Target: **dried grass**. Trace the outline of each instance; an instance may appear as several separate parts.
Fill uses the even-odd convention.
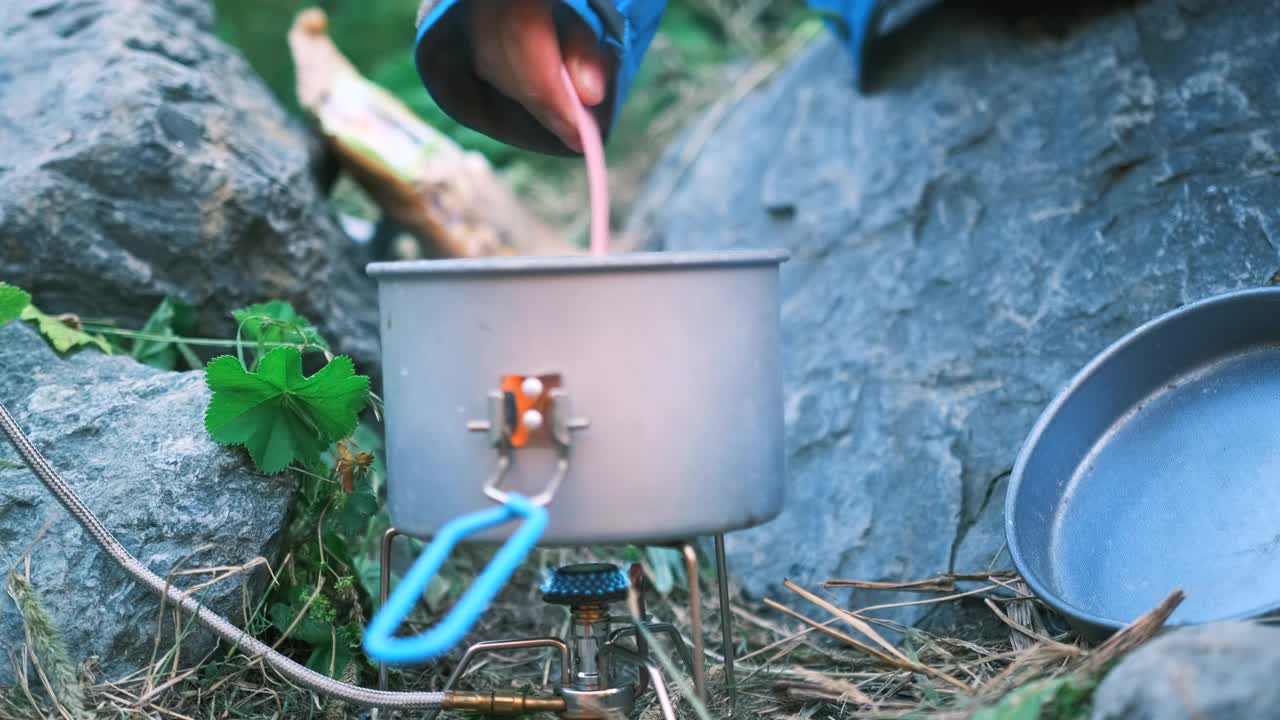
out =
[[[961,719],[1030,683],[1070,676],[1090,682],[1119,656],[1142,644],[1159,630],[1183,597],[1176,591],[1152,611],[1101,645],[1090,647],[1074,636],[1051,636],[1039,618],[1046,611],[1007,573],[939,577],[915,583],[830,582],[824,588],[858,587],[894,591],[911,590],[931,595],[917,603],[964,603],[986,610],[1010,628],[1009,638],[994,642],[942,636],[900,626],[874,614],[904,602],[847,611],[835,597],[787,581],[788,604],[770,598],[761,603],[734,601],[738,718],[805,718],[811,720],[882,718]],[[58,665],[57,654],[34,640],[43,631],[37,614],[27,622],[35,650],[13,656],[20,683],[0,695],[0,720],[44,720],[48,718],[192,719],[356,718],[360,712],[294,687],[273,672],[223,649],[195,659],[168,649],[148,669],[111,682],[93,682],[90,667],[69,674],[63,666],[51,677],[49,657]],[[565,628],[565,610],[540,603],[537,593],[541,565],[595,559],[589,551],[541,551],[541,559],[520,571],[469,640],[548,635]],[[552,669],[543,650],[482,657],[460,683],[463,689],[516,689],[541,686]],[[707,717],[728,718],[729,701],[724,688],[717,594],[703,587],[710,696]],[[391,670],[392,689],[439,688],[453,668],[452,660],[413,670]],[[651,596],[649,612],[656,620],[673,622],[687,634],[689,614],[681,591],[664,598]],[[683,719],[699,718],[681,690],[682,679],[667,682]],[[346,680],[376,681],[373,667],[346,667]],[[636,713],[643,720],[661,718],[650,692]],[[885,638],[886,631],[903,632],[903,640],[895,645]],[[981,582],[978,590],[960,591],[958,582]],[[816,618],[796,607],[815,608]]]

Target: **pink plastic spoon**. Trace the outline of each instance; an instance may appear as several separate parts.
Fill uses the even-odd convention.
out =
[[[607,171],[602,139],[599,127],[593,115],[578,99],[578,93],[566,68],[562,67],[561,76],[566,89],[575,101],[574,106],[579,136],[586,162],[591,206],[591,222],[590,251],[592,255],[607,256],[609,239],[609,208]]]

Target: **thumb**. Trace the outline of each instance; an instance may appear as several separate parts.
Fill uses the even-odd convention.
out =
[[[594,35],[584,25],[580,25],[572,31],[564,48],[564,62],[581,102],[589,107],[599,105],[605,98],[609,64],[607,54],[597,47]]]

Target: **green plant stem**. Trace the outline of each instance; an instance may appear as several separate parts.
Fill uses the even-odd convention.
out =
[[[305,469],[296,464],[291,465],[286,469],[308,476],[323,482],[336,485],[338,482],[330,477],[325,477]]]
[[[196,346],[219,347],[236,347],[238,343],[234,340],[215,338],[197,338],[172,335],[160,335],[116,328],[109,326],[86,323],[82,323],[82,327],[86,330],[106,335],[161,342],[170,342]],[[263,342],[263,347],[273,349],[279,347],[292,347],[301,350],[323,350],[320,346],[313,344],[285,343],[274,342]]]
[[[174,345],[178,352],[191,369],[195,369],[201,367],[202,363],[199,357],[195,355],[194,351],[185,343],[179,342]]]

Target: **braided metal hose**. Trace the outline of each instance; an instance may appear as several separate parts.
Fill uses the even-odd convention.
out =
[[[30,469],[111,559],[135,579],[196,617],[198,621],[251,658],[260,658],[290,681],[321,694],[364,707],[435,710],[444,707],[446,694],[438,691],[408,692],[394,692],[369,689],[338,681],[304,667],[272,649],[164,580],[130,554],[57,473],[22,430],[4,405],[0,402],[0,427]]]

